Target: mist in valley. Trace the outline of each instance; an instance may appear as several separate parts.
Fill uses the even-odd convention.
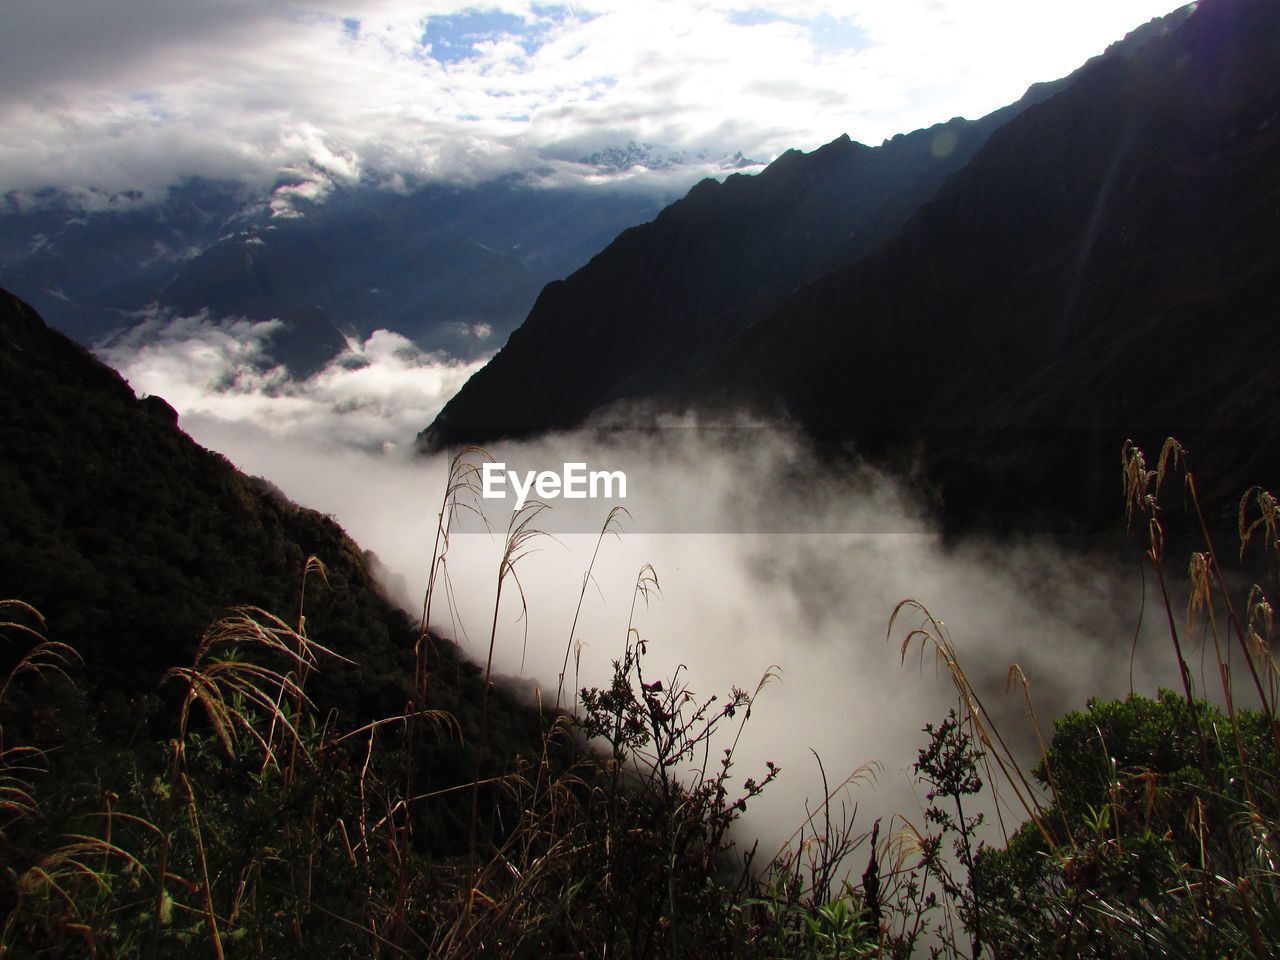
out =
[[[685,422],[643,433],[588,430],[495,448],[490,453],[513,468],[558,470],[570,460],[628,475],[626,500],[550,501],[532,524],[540,530],[504,588],[493,655],[496,673],[531,698],[554,705],[562,667],[568,657],[567,689],[606,685],[632,626],[646,643],[645,676],[670,678],[676,670],[699,699],[774,676],[761,691],[736,753],[736,776],[760,778],[771,759],[783,774],[747,811],[744,833],[760,834],[762,853],[772,852],[823,798],[820,759],[832,786],[860,767],[870,771],[834,800],[834,810],[857,808],[858,826],[899,813],[918,821],[924,795],[911,776],[925,723],[940,721],[958,699],[947,671],[918,639],[903,655],[902,640],[924,617],[909,607],[888,630],[897,603],[914,598],[940,620],[985,708],[1029,764],[1036,744],[1019,685],[1005,692],[1011,664],[1025,672],[1045,735],[1055,715],[1083,707],[1090,696],[1117,697],[1178,684],[1176,669],[1149,595],[1144,619],[1140,544],[1123,556],[1095,554],[1031,536],[1015,541],[944,542],[925,505],[903,484],[866,466],[833,472],[788,433],[756,427],[706,431]],[[374,553],[388,594],[413,613],[420,612],[449,464],[445,456],[419,457],[411,441],[472,369],[377,334],[304,382],[245,360],[246,332],[196,319],[145,345],[117,345],[105,355],[140,392],[164,396],[180,411],[182,429],[247,472],[265,477],[297,502],[334,517],[362,547]],[[511,505],[488,502],[489,533],[472,519],[452,535],[446,560],[450,589],[433,603],[432,625],[483,664],[488,650],[498,572]],[[636,578],[646,563],[656,571],[661,592],[634,603]],[[627,510],[603,539],[599,530],[614,505]],[[1117,466],[1117,512],[1123,510]]]

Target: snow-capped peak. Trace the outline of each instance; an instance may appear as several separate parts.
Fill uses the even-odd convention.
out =
[[[692,151],[654,143],[631,140],[623,147],[608,147],[581,158],[580,163],[598,168],[606,172],[623,172],[639,168],[662,171],[684,166],[713,166],[721,170],[735,170],[759,165],[757,161],[746,158],[741,151],[728,155],[716,155],[703,150]]]

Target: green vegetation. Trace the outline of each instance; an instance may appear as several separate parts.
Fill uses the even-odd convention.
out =
[[[493,650],[506,640],[495,611],[521,589],[517,570],[537,534],[538,504],[515,516],[497,574],[488,663],[479,668],[425,629],[435,602],[445,602],[450,523],[475,492],[477,450],[458,460],[444,496],[422,616],[416,625],[379,595],[364,557],[332,520],[300,508],[184,437],[163,400],[138,400],[119,378],[4,293],[0,307],[0,803],[0,957],[560,956],[665,957],[1268,957],[1280,952],[1280,685],[1269,591],[1228,578],[1181,447],[1167,443],[1153,469],[1131,445],[1122,460],[1131,521],[1145,530],[1148,558],[1164,607],[1179,690],[1092,703],[1059,719],[1031,770],[1008,747],[939,621],[908,600],[890,618],[904,650],[934,650],[956,684],[957,711],[926,724],[915,767],[926,806],[920,818],[859,824],[836,809],[851,777],[828,788],[777,852],[743,844],[742,816],[781,771],[737,769],[734,751],[763,686],[702,696],[687,675],[652,676],[644,636],[629,628],[607,686],[576,691],[569,684],[572,630],[554,706],[525,707],[492,681]],[[1270,492],[1250,490],[1238,510],[1241,555],[1255,569],[1280,561],[1280,507]],[[1175,611],[1162,489],[1190,518],[1189,607]],[[1186,656],[1198,644],[1218,687],[1197,690]],[[636,578],[633,611],[658,589],[658,574],[646,566]],[[1028,692],[1028,725],[1040,735]]]
[[[333,521],[297,507],[185,438],[161,400],[136,401],[126,384],[10,298],[0,304],[0,490],[0,599],[0,635],[0,955],[17,957],[460,956],[768,957],[1271,956],[1280,942],[1277,671],[1271,655],[1273,610],[1263,590],[1233,591],[1200,513],[1194,479],[1184,471],[1191,520],[1205,544],[1190,557],[1190,610],[1173,611],[1160,489],[1186,458],[1170,443],[1153,471],[1137,449],[1125,450],[1131,517],[1146,526],[1150,563],[1164,600],[1181,690],[1090,705],[1059,720],[1033,771],[1020,766],[971,685],[942,626],[911,601],[895,610],[889,632],[907,624],[904,648],[933,648],[956,682],[958,711],[925,727],[916,768],[927,806],[921,819],[859,825],[836,811],[847,780],[834,784],[778,852],[740,846],[746,809],[780,774],[776,767],[738,771],[734,751],[761,687],[704,697],[688,676],[651,676],[644,637],[629,629],[608,686],[572,692],[568,646],[555,706],[526,708],[492,682],[492,650],[506,640],[495,612],[488,665],[477,667],[425,630],[434,601],[444,603],[450,523],[474,491],[476,450],[457,462],[444,500],[422,617],[416,625],[380,597],[362,555]],[[1240,509],[1239,530],[1254,565],[1280,553],[1280,511],[1270,493],[1252,490]],[[515,518],[496,579],[495,607],[521,588],[516,571],[536,535],[537,504]],[[1212,653],[1221,689],[1196,691],[1184,656],[1193,641]],[[991,845],[989,810],[1023,826]],[[633,610],[659,587],[648,567],[637,576]]]
[[[1192,598],[1184,626],[1170,608],[1167,623],[1185,689],[1090,704],[1057,720],[1034,770],[1021,769],[967,679],[942,625],[912,601],[900,605],[890,625],[919,612],[902,645],[930,644],[954,678],[961,709],[926,727],[915,768],[928,804],[918,825],[904,818],[861,832],[831,809],[839,784],[772,858],[734,846],[734,825],[780,772],[773,764],[739,781],[733,752],[763,686],[701,699],[683,676],[647,676],[645,639],[631,627],[608,687],[583,689],[570,712],[523,715],[535,734],[516,754],[492,746],[520,741],[521,715],[490,703],[488,677],[464,723],[436,701],[440,664],[422,633],[405,708],[381,720],[349,724],[341,713],[318,711],[310,693],[318,676],[353,669],[347,659],[310,637],[308,604],[326,589],[327,568],[314,558],[304,566],[297,615],[288,622],[257,608],[238,608],[205,631],[188,664],[169,668],[150,717],[80,693],[75,650],[50,640],[35,609],[11,600],[0,611],[5,641],[21,651],[0,687],[0,851],[5,861],[0,952],[7,956],[256,956],[989,957],[1270,957],[1280,945],[1280,732],[1275,707],[1280,674],[1270,654],[1272,609],[1258,586],[1237,609],[1211,543],[1191,558]],[[1186,456],[1172,441],[1152,471],[1136,448],[1125,452],[1132,516],[1145,520],[1156,579],[1165,588],[1164,518],[1155,494]],[[444,587],[450,522],[475,487],[476,467],[465,456],[457,460],[443,507],[425,608]],[[1240,510],[1241,540],[1277,554],[1280,511],[1270,494],[1253,489]],[[1192,629],[1216,652],[1222,707],[1195,692],[1182,651]],[[535,531],[536,504],[509,528],[497,586],[510,583]],[[984,799],[1025,814],[1022,825],[998,847],[981,843]],[[637,578],[632,610],[658,588],[657,574],[646,566]],[[1193,518],[1199,513],[1193,476],[1184,472]]]

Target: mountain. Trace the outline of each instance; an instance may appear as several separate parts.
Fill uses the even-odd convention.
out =
[[[239,186],[194,179],[170,188],[164,197],[152,203],[138,193],[106,195],[90,191],[76,195],[49,190],[28,198],[13,193],[0,200],[0,285],[17,292],[61,331],[86,343],[129,321],[129,312],[142,309],[155,300],[185,264],[234,228],[252,207],[253,197]]]
[[[290,502],[268,483],[240,474],[226,459],[195,444],[179,429],[175,412],[158,396],[138,399],[119,376],[70,339],[48,328],[30,306],[0,290],[0,521],[0,600],[22,599],[44,614],[51,638],[71,644],[85,659],[87,684],[94,695],[133,698],[154,693],[166,668],[188,663],[205,628],[234,605],[253,604],[296,622],[303,569],[309,556],[318,557],[327,567],[327,585],[313,577],[306,592],[306,619],[311,638],[355,662],[322,665],[311,691],[322,708],[337,707],[351,721],[400,712],[412,689],[417,626],[384,599],[370,572],[371,561],[334,521]],[[435,705],[448,710],[474,735],[482,686],[478,668],[466,661],[452,643],[434,639]],[[500,690],[497,701],[509,728],[536,736],[538,724]]]
[[[318,367],[342,349],[346,332],[366,336],[379,327],[402,333],[424,348],[468,359],[490,353],[525,316],[543,284],[572,272],[619,230],[654,216],[670,196],[663,189],[622,188],[608,181],[584,186],[540,186],[549,170],[472,185],[420,184],[396,190],[371,184],[329,185],[316,192],[305,179],[281,181],[270,194],[256,194],[235,184],[195,180],[174,186],[156,203],[134,194],[9,196],[0,202],[0,283],[34,304],[57,328],[90,345],[153,315],[284,320],[272,343],[274,359],[303,374]]]
[[[766,317],[803,285],[870,252],[899,232],[911,215],[980,150],[994,130],[1073,83],[1074,77],[1033,87],[1020,101],[973,122],[958,118],[868,148],[844,136],[811,153],[788,151],[757,176],[731,175],[722,182],[704,180],[650,223],[627,230],[567,281],[550,283],[506,346],[450,402],[420,441],[429,447],[574,426],[598,409],[621,399],[662,396],[697,375],[705,354]],[[1103,59],[1125,59],[1146,39],[1136,37],[1115,46]],[[1186,16],[1177,13],[1143,32],[1158,34]]]
[[[580,158],[579,163],[597,168],[605,172],[620,173],[639,168],[647,170],[669,170],[692,164],[703,166],[712,165],[721,170],[740,170],[762,165],[757,161],[747,159],[740,150],[730,155],[714,156],[704,151],[689,151],[648,142],[637,142],[632,140],[622,147],[610,147]]]
[[[365,336],[380,327],[402,333],[423,347],[468,359],[494,350],[523,317],[544,283],[570,272],[619,229],[652,216],[662,206],[659,198],[632,191],[532,188],[514,177],[466,187],[443,184],[426,185],[408,194],[372,189],[336,190],[322,202],[293,202],[298,216],[266,218],[218,242],[187,264],[159,296],[160,304],[180,315],[206,309],[218,316],[277,317],[314,327],[318,318]]]
[[[441,638],[428,637],[422,647],[430,683],[416,684],[417,623],[385,601],[370,574],[372,563],[332,520],[292,504],[267,483],[246,476],[181,433],[175,412],[159,397],[137,398],[118,375],[69,338],[48,328],[29,306],[0,289],[0,659],[7,801],[0,897],[8,938],[23,955],[39,955],[63,938],[69,922],[81,923],[89,955],[136,955],[145,932],[154,929],[160,956],[179,956],[211,929],[187,903],[227,897],[216,919],[226,943],[256,944],[252,955],[363,955],[371,943],[360,918],[368,903],[393,904],[407,877],[390,863],[409,855],[415,884],[436,878],[427,865],[465,863],[469,842],[501,845],[519,808],[481,789],[540,759],[548,770],[574,758],[576,749],[545,746],[542,717]],[[249,612],[227,624],[230,605],[258,605],[344,659],[319,654],[315,670],[301,672],[281,650],[270,650],[248,623],[278,629],[264,614]],[[89,849],[95,850],[94,903],[113,897],[108,912],[75,900],[83,889],[61,864]],[[305,873],[308,900],[291,923],[273,899]],[[79,651],[83,665],[35,643],[40,634]],[[370,837],[360,860],[338,839]],[[196,646],[216,622],[211,645],[193,668]],[[290,850],[304,850],[296,873],[280,865]],[[52,889],[75,891],[55,898],[67,914],[49,914]],[[180,906],[160,921],[157,905],[176,900]],[[149,864],[168,882],[156,893]],[[310,823],[312,840],[294,843]],[[292,649],[293,635],[274,638]]]
[[[908,470],[922,465],[950,520],[1000,524],[1035,514],[1095,520],[1118,515],[1119,451],[1127,436],[1156,448],[1168,433],[1182,438],[1221,497],[1276,476],[1274,398],[1280,295],[1280,92],[1269,79],[1280,43],[1274,4],[1248,0],[1211,0],[1170,30],[1146,28],[1123,56],[1097,57],[1049,96],[1022,107],[972,151],[934,196],[880,238],[823,274],[754,309],[713,289],[725,258],[704,234],[701,255],[673,229],[661,239],[632,230],[566,283],[547,287],[525,326],[446,408],[423,440],[474,439],[574,425],[592,411],[622,398],[660,399],[674,408],[746,409],[795,422],[836,449],[848,446]],[[731,178],[722,186],[699,186],[654,224],[688,223],[697,207],[740,213],[744,235],[768,222],[732,195],[749,191]],[[641,313],[626,312],[621,254],[670,257]],[[826,157],[870,155],[868,149],[838,141],[811,155],[785,158],[799,170],[819,171]],[[753,291],[782,255],[748,259],[737,248],[738,282]],[[682,276],[687,287],[710,291],[676,322],[664,298]],[[837,208],[843,198],[826,184],[808,197],[809,208]],[[781,160],[752,183],[758,190],[786,173]],[[796,250],[790,234],[772,232],[773,249]]]
[[[595,409],[621,397],[650,395],[664,390],[689,357],[764,316],[799,285],[873,247],[896,229],[976,148],[1001,119],[994,117],[975,123],[958,120],[869,148],[843,137],[810,154],[790,150],[757,175],[732,174],[723,183],[705,179],[651,222],[625,231],[568,280],[547,284],[525,321],[498,354],[450,401],[433,428],[429,443],[456,433],[470,440],[576,425]],[[950,145],[950,151],[930,149],[934,141]]]
[[[1180,30],[1152,39],[1133,57],[1096,61],[1065,91],[1007,123],[897,236],[865,258],[818,280],[706,361],[685,396],[708,397],[759,406],[761,398],[817,435],[882,455],[923,456],[952,515],[996,520],[1029,512],[1114,517],[1118,512],[1119,451],[1132,436],[1154,453],[1167,434],[1182,439],[1225,514],[1251,483],[1274,485],[1280,463],[1274,385],[1280,381],[1280,90],[1269,80],[1280,44],[1275,4],[1253,0],[1203,2]]]

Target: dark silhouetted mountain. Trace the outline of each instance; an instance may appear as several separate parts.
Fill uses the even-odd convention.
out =
[[[570,279],[547,285],[524,323],[492,361],[449,403],[437,422],[437,433],[455,431],[473,440],[578,424],[592,411],[619,397],[646,395],[665,389],[687,358],[763,316],[801,284],[869,250],[895,230],[964,161],[999,122],[995,117],[975,124],[960,120],[892,140],[874,150],[843,137],[810,154],[790,150],[758,175],[731,175],[723,183],[706,179],[648,223],[626,231]]]
[[[882,455],[923,456],[953,519],[1036,513],[1118,517],[1119,453],[1126,437],[1140,439],[1153,455],[1166,435],[1181,437],[1225,511],[1249,483],[1276,484],[1280,440],[1276,404],[1280,339],[1280,89],[1271,78],[1280,50],[1280,21],[1273,2],[1208,0],[1177,31],[1151,40],[1133,57],[1094,62],[1068,89],[999,129],[968,165],[890,241],[859,262],[816,281],[701,366],[686,395],[772,406],[821,437]]]
[[[525,322],[497,355],[453,399],[421,439],[428,447],[577,426],[593,411],[620,399],[662,395],[698,370],[702,355],[766,316],[805,283],[865,255],[898,232],[909,217],[981,148],[992,131],[1069,84],[1069,79],[1034,86],[1019,102],[976,121],[957,119],[890,140],[874,149],[842,137],[809,154],[790,150],[758,175],[703,181],[650,223],[628,230],[568,280],[547,285]],[[1114,45],[1112,58],[1132,55],[1138,40]],[[1155,34],[1168,25],[1155,24],[1146,31]]]
[[[726,323],[718,288],[756,289],[786,254],[732,259],[743,268],[732,277],[709,233],[684,246],[677,225],[697,221],[690,208],[713,209],[747,185],[701,186],[655,221],[670,227],[661,244],[631,230],[567,283],[548,286],[527,323],[444,411],[425,439],[472,439],[574,425],[594,409],[624,397],[660,398],[676,407],[746,408],[795,421],[818,438],[906,466],[923,464],[951,519],[989,522],[1034,513],[1115,517],[1120,513],[1118,453],[1130,434],[1155,448],[1169,432],[1184,438],[1219,491],[1275,480],[1277,431],[1274,404],[1280,312],[1280,90],[1270,78],[1280,50],[1280,22],[1272,2],[1209,0],[1172,30],[1145,28],[1116,56],[1099,57],[988,136],[969,161],[891,235],[762,310],[739,307]],[[866,149],[839,141],[812,155],[782,158],[797,169],[821,170],[823,156],[870,155]],[[625,258],[652,264],[669,251],[666,268],[647,267],[651,291],[623,285]],[[833,209],[841,197],[824,186],[807,203]],[[745,216],[738,233],[748,235],[766,218]],[[679,314],[677,289],[699,309]],[[644,300],[645,311],[630,313],[627,297]],[[794,227],[779,248],[795,252]],[[916,134],[917,157],[930,141]],[[807,214],[796,225],[824,222]]]
[[[312,554],[327,564],[328,586],[313,581],[307,590],[307,624],[312,638],[356,663],[323,665],[312,690],[319,703],[342,707],[347,716],[379,717],[401,710],[412,687],[415,626],[383,598],[370,575],[367,558],[331,519],[294,505],[267,483],[241,475],[226,459],[195,444],[178,427],[176,413],[159,397],[137,399],[121,377],[65,336],[49,329],[28,305],[0,289],[0,581],[0,598],[25,600],[45,615],[52,638],[71,644],[85,657],[89,686],[99,693],[152,693],[166,668],[187,663],[205,628],[232,605],[254,604],[290,620],[297,617],[303,565]],[[474,733],[481,696],[478,669],[463,660],[451,643],[435,643],[435,705],[451,711]],[[532,717],[526,730],[537,733]]]

